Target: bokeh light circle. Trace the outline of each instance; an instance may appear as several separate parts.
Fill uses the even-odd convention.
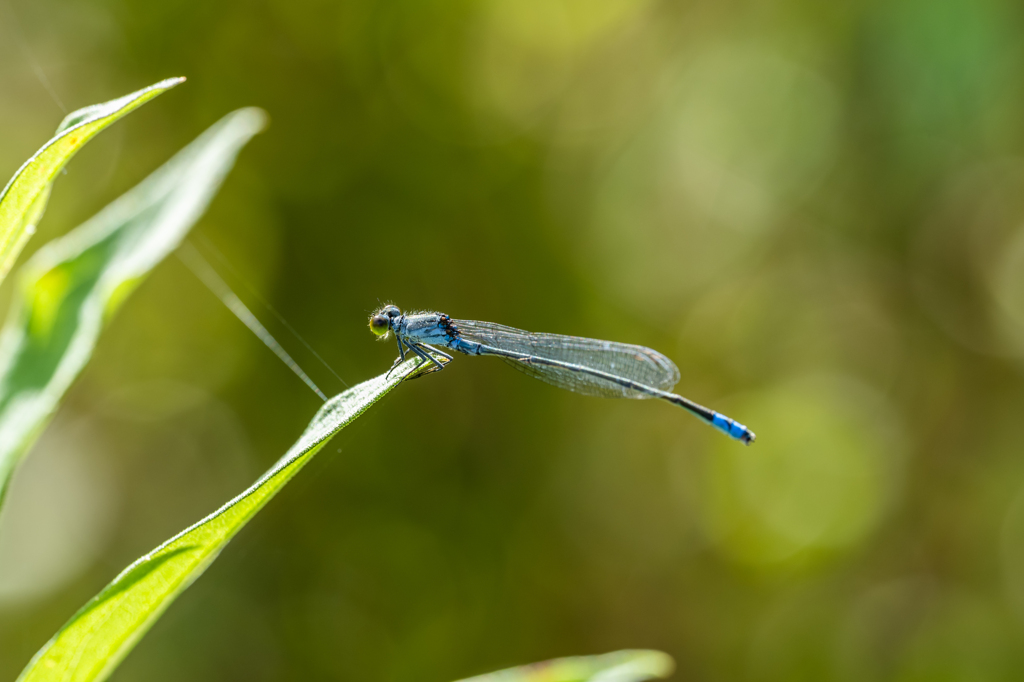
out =
[[[644,128],[607,166],[592,210],[595,252],[614,292],[635,302],[654,299],[672,303],[692,291],[743,267],[783,218],[795,209],[822,181],[835,155],[839,123],[839,108],[833,86],[815,72],[770,52],[753,49],[717,47],[666,73],[664,103]]]
[[[856,546],[876,526],[892,499],[904,450],[902,430],[892,409],[878,392],[852,378],[833,376],[809,377],[746,396],[729,405],[728,411],[756,429],[758,441],[748,449],[719,438],[706,463],[705,494],[702,505],[705,530],[725,554],[740,562],[755,565],[797,562],[820,554]]]

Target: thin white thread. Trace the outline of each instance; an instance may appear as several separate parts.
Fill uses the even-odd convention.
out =
[[[215,296],[273,352],[310,388],[323,400],[327,402],[327,397],[316,385],[258,320],[195,248],[192,244],[186,241],[182,245],[177,253],[179,258]]]
[[[198,237],[219,262],[241,283],[244,288],[281,322],[318,360],[347,388],[351,387],[315,350],[287,321],[284,317],[251,286],[245,280],[219,250],[205,235],[199,234]]]
[[[45,90],[65,115],[69,112],[57,94],[38,61],[36,60],[32,51],[24,37],[20,21],[8,0],[4,0],[3,5],[10,19],[11,31],[37,79]]]

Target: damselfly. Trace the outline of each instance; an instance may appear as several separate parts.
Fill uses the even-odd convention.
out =
[[[499,357],[518,370],[555,386],[586,395],[637,399],[660,398],[685,409],[706,423],[749,445],[756,435],[745,426],[724,415],[671,392],[681,375],[672,361],[657,351],[641,346],[562,335],[534,333],[486,322],[453,319],[444,314],[433,312],[403,314],[397,306],[387,304],[370,317],[370,330],[380,338],[394,332],[400,353],[394,365],[405,359],[407,350],[417,355],[436,372],[454,357],[438,348],[442,347],[469,355],[487,355]]]

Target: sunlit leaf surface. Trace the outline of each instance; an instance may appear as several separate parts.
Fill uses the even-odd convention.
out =
[[[392,389],[419,366],[420,360],[416,357],[391,372],[360,384],[329,400],[315,416],[301,437],[283,457],[251,487],[206,518],[166,542],[128,567],[75,615],[35,657],[18,680],[37,682],[56,680],[64,682],[83,682],[105,679],[175,598],[205,570],[234,535],[339,431]],[[642,677],[621,677],[614,680],[638,680]]]
[[[243,109],[228,115],[137,186],[74,231],[40,249],[26,265],[7,323],[0,333],[0,502],[12,471],[56,409],[63,394],[88,361],[105,322],[143,277],[178,245],[212,199],[242,146],[264,126],[265,115],[259,109]]]
[[[673,671],[674,663],[671,657],[662,652],[650,650],[624,650],[601,655],[562,658],[504,670],[466,679],[459,682],[635,682],[665,677]]]
[[[0,282],[4,279],[25,244],[32,235],[45,209],[54,178],[78,150],[103,129],[143,104],[184,81],[184,78],[171,78],[109,102],[89,106],[73,112],[64,119],[51,139],[17,171],[0,195]]]

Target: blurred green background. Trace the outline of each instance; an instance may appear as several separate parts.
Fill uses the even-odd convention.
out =
[[[670,2],[666,0],[265,0],[252,2],[0,0],[0,173],[5,181],[52,133],[65,113],[179,74],[190,80],[92,141],[57,182],[49,211],[25,255],[88,218],[232,108],[258,104],[271,114],[271,128],[248,147],[192,239],[328,394],[345,388],[257,303],[245,283],[267,298],[351,385],[389,368],[396,349],[374,342],[365,320],[380,301],[527,328],[646,344],[676,359],[683,377],[678,391],[752,426],[759,442],[745,449],[665,403],[590,399],[557,390],[486,359],[458,358],[447,371],[402,387],[348,428],[241,535],[131,653],[113,680],[281,680],[438,681],[555,656],[634,647],[660,647],[677,658],[677,680],[1019,680],[1024,674],[1024,460],[1021,441],[1024,346],[1024,7],[999,0],[899,0],[865,3]],[[320,404],[176,259],[168,259],[124,306],[55,420],[16,476],[0,528],[0,679],[12,679],[50,635],[125,565],[244,489],[288,448]]]

